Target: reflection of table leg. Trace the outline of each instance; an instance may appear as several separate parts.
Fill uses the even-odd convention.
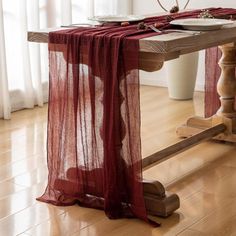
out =
[[[220,47],[222,53],[222,57],[219,62],[222,72],[219,80],[217,86],[217,90],[220,96],[221,106],[215,115],[207,119],[202,118],[198,117],[193,117],[188,120],[185,125],[182,126],[177,129],[177,135],[181,137],[189,137],[198,133],[208,128],[216,126],[218,124],[223,123],[227,127],[226,131],[214,137],[214,139],[232,142],[236,142],[236,112],[234,106],[236,91],[235,66],[236,67],[236,43],[231,43]]]

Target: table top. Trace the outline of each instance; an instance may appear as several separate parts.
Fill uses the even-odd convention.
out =
[[[234,24],[227,25],[222,28],[218,30],[208,31],[202,31],[198,34],[193,35],[188,32],[175,32],[167,33],[147,38],[141,39],[140,42],[140,51],[150,53],[161,54],[164,58],[164,60],[168,60],[176,58],[183,54],[184,54],[212,47],[229,43],[236,42],[236,22],[232,23]],[[28,41],[33,42],[44,43],[48,43],[48,36],[50,31],[60,30],[65,28],[53,28],[49,29],[34,31],[28,31]]]

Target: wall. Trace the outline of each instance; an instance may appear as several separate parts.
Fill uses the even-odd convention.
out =
[[[158,5],[156,0],[133,0],[133,13],[136,14],[152,14],[157,12],[161,12],[163,11]],[[166,79],[166,75],[165,66],[163,66],[163,67],[160,71],[152,73],[148,73],[141,71],[141,82],[142,84],[162,86],[167,86]],[[235,0],[225,0],[227,1],[219,0],[191,0],[189,5],[188,8],[194,9],[198,8],[217,7],[229,7],[236,8],[236,4]],[[205,73],[204,75],[205,65],[204,60],[205,58],[204,51],[201,51],[200,54],[198,70],[197,79],[195,90],[198,90],[203,91],[204,89],[204,81]],[[175,4],[175,0],[162,0],[163,5],[167,8],[169,9]],[[180,5],[184,5],[186,1],[184,0],[179,0]]]

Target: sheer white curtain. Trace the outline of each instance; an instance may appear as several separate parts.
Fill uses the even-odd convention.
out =
[[[89,16],[111,14],[130,14],[132,11],[132,0],[89,0],[85,1],[75,0],[0,0],[0,118],[9,119],[12,111],[28,108],[32,108],[36,105],[41,106],[47,101],[48,87],[48,68],[47,45],[42,45],[27,42],[27,30],[36,30],[42,28],[52,27],[86,21]]]
[[[5,41],[4,33],[4,29],[2,4],[1,0],[0,1],[0,117],[5,117],[3,118],[9,119],[10,117],[10,103],[8,89],[7,73],[6,62]]]

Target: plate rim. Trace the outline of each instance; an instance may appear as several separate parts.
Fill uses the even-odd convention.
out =
[[[147,17],[140,15],[100,15],[96,16],[88,18],[89,20],[101,22],[124,22],[139,21],[143,20]],[[112,20],[106,19],[106,20],[103,18],[108,18],[111,17],[109,18],[113,17],[117,17],[117,20]],[[123,17],[128,19],[126,20],[119,20],[118,17]],[[103,19],[100,19],[98,18],[102,18]]]
[[[194,26],[199,27],[197,26],[202,27],[221,26],[229,24],[231,24],[235,21],[227,20],[228,19],[211,18],[207,19],[203,18],[187,18],[185,19],[177,19],[170,22],[170,24],[174,25],[185,26]],[[215,23],[217,22],[210,24],[199,24],[189,23],[189,25],[187,21],[191,21],[189,20],[200,20],[205,21],[203,20],[213,21],[217,21],[218,19],[219,23]],[[182,21],[186,21],[186,23],[184,22]]]

